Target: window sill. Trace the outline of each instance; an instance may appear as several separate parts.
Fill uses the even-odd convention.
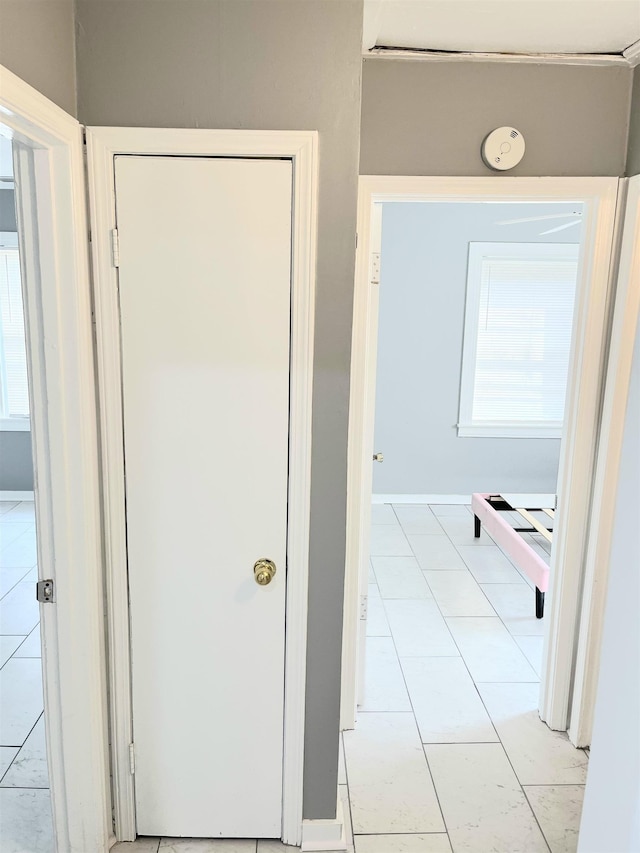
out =
[[[30,418],[0,418],[0,432],[30,432]]]
[[[560,439],[562,435],[562,426],[541,426],[530,424],[520,424],[516,425],[500,424],[465,425],[457,424],[457,437],[515,438],[528,439]]]

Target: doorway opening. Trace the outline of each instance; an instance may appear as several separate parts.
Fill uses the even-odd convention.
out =
[[[400,506],[408,535],[448,535],[463,548],[486,543],[512,554],[524,583],[546,585],[551,548],[580,249],[583,204],[575,203],[397,203],[380,204],[382,220],[381,267],[375,401],[373,503]],[[490,503],[480,499],[477,534],[462,522],[428,523],[405,507],[415,505],[468,505],[473,493],[494,495]],[[442,539],[415,540],[421,570],[462,569],[473,552],[454,553]],[[408,550],[405,542],[392,543],[377,519],[390,518],[373,509],[371,558]],[[477,581],[491,583],[500,568],[498,559],[492,570],[470,567]],[[541,658],[542,624],[512,626],[539,637],[537,658]],[[502,581],[516,582],[504,563]],[[510,536],[511,528],[522,532],[522,537]],[[523,618],[532,610],[522,602]],[[528,552],[538,555],[546,565],[542,566]],[[483,567],[493,552],[484,552]],[[538,596],[541,613],[543,589]]]
[[[585,364],[585,353],[606,347],[609,269],[617,182],[565,182],[552,179],[449,179],[361,178],[350,434],[346,615],[342,723],[344,746],[355,833],[439,832],[455,823],[448,801],[449,770],[460,757],[460,785],[472,764],[480,777],[485,762],[516,786],[525,824],[540,832],[538,813],[546,806],[525,788],[574,785],[571,807],[577,820],[587,761],[584,752],[553,728],[566,733],[582,579],[583,521],[589,510],[597,424],[594,416],[602,385],[600,363]],[[424,751],[423,787],[433,786],[405,827],[382,826],[366,798],[375,798],[374,763],[361,746],[380,750],[377,763],[383,776],[389,739]],[[472,495],[489,506],[500,523],[473,524]],[[543,616],[535,587],[547,588],[530,567],[533,562],[548,579],[550,592]],[[348,595],[359,576],[356,618]]]
[[[12,187],[15,200],[15,233],[12,246],[19,245],[19,286],[9,257],[2,308],[6,363],[3,405],[8,411],[12,435],[28,436],[33,463],[32,508],[19,505],[27,490],[23,481],[4,486],[10,506],[2,519],[26,515],[29,529],[11,543],[2,552],[1,567],[22,569],[18,542],[30,564],[29,573],[16,586],[24,597],[19,610],[8,614],[23,630],[39,621],[41,649],[33,630],[21,646],[32,653],[41,652],[41,658],[22,658],[31,666],[30,679],[21,680],[23,724],[36,713],[31,737],[25,739],[3,782],[14,777],[36,788],[0,787],[2,801],[13,799],[16,809],[2,809],[2,849],[75,851],[106,849],[111,831],[104,662],[103,577],[94,362],[81,128],[77,121],[0,65],[0,136],[13,164]],[[18,474],[18,454],[3,455],[3,475],[7,460]],[[19,415],[26,428],[24,397],[28,397],[28,429],[14,430]],[[44,582],[48,593],[36,604],[36,581]],[[19,293],[24,317],[23,344],[18,329]],[[16,709],[11,690],[3,690],[2,701]],[[2,673],[25,665],[12,656]]]
[[[4,135],[0,135],[0,587],[0,640],[2,647],[0,666],[0,693],[2,701],[0,720],[0,811],[0,846],[10,849],[53,850],[53,833],[46,748],[41,655],[40,615],[35,593],[38,571],[33,465],[31,451],[30,410],[23,293],[24,237],[19,233],[15,200],[16,190],[13,164],[16,145]]]

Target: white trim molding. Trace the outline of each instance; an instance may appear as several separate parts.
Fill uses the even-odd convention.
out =
[[[338,797],[335,819],[319,820],[303,820],[301,847],[302,853],[323,853],[327,851],[335,851],[343,853],[348,850],[342,800]]]
[[[567,299],[574,299],[580,245],[576,243],[486,242],[471,241],[468,245],[462,360],[459,396],[459,422],[457,426],[457,437],[532,438],[562,438],[562,411],[555,411],[560,417],[555,420],[541,419],[537,421],[518,419],[518,403],[525,402],[516,396],[516,406],[511,412],[513,419],[491,420],[474,419],[475,393],[478,380],[477,362],[480,349],[479,336],[485,324],[480,322],[483,287],[494,281],[494,268],[498,276],[503,264],[534,264],[536,269],[535,288],[544,294],[546,285],[553,281],[553,292],[559,292]],[[566,381],[566,373],[551,370],[555,365],[545,360],[544,379],[550,378],[552,387],[562,377]],[[567,361],[563,365],[567,371],[571,326],[567,324],[562,330]],[[520,289],[531,288],[532,284],[521,267]],[[504,398],[493,401],[498,405],[491,414],[498,415],[504,411],[505,402]],[[485,311],[492,312],[491,286],[487,290]],[[537,391],[542,393],[545,409],[553,400],[548,400],[547,385]],[[558,353],[558,331],[556,327],[552,340],[553,352]],[[499,376],[502,381],[510,365],[500,362]],[[486,396],[490,389],[493,398],[494,385],[489,383],[481,397]],[[541,309],[546,335],[549,331],[546,325],[547,312]],[[527,369],[522,362],[517,362],[521,373]],[[547,276],[542,275],[541,264],[546,265]],[[486,363],[479,373],[485,374],[489,369]],[[494,340],[490,331],[488,345]],[[518,275],[512,267],[510,276]],[[567,266],[564,279],[561,270]],[[555,397],[557,407],[562,402]],[[536,361],[535,370],[540,369]],[[506,307],[503,301],[499,307]]]
[[[400,58],[407,60],[437,62],[470,62],[520,64],[541,64],[607,67],[634,67],[639,61],[634,61],[636,45],[632,45],[620,54],[596,54],[570,53],[566,54],[550,53],[520,53],[468,52],[445,51],[387,47],[379,46],[363,51],[363,56],[367,58],[386,59]]]
[[[471,505],[471,495],[450,494],[372,494],[372,504],[376,505],[383,504],[410,504],[459,505]]]
[[[601,644],[611,548],[615,517],[617,489],[634,344],[640,320],[640,175],[627,180],[628,192],[625,205],[621,204],[621,242],[617,275],[617,284],[601,421],[601,429],[594,483],[594,495],[588,527],[589,539],[585,567],[585,591],[583,596],[576,664],[576,678],[573,691],[569,731],[571,741],[578,746],[590,745],[599,669]]]
[[[629,66],[633,68],[640,65],[640,40],[638,40],[625,49],[622,54]]]
[[[4,502],[15,501],[19,502],[24,501],[34,501],[34,491],[17,491],[5,490],[0,492],[0,501],[6,501]]]
[[[0,432],[29,432],[31,428],[30,419],[29,417],[7,417],[5,418],[0,418]]]
[[[25,311],[26,350],[30,376],[30,402],[35,484],[39,577],[55,580],[56,603],[41,605],[45,723],[55,842],[58,853],[83,853],[108,850],[112,833],[108,746],[108,721],[106,697],[102,542],[91,296],[89,274],[82,128],[77,121],[9,71],[0,66],[0,127],[15,141],[16,201]]]
[[[114,157],[118,155],[151,155],[288,158],[293,161],[292,307],[290,427],[287,564],[287,577],[282,837],[286,844],[299,845],[302,839],[302,814],[311,456],[311,432],[318,168],[318,134],[314,131],[250,131],[173,129],[87,128],[87,136],[99,385],[107,567],[108,631],[114,806],[117,840],[135,839],[135,805],[133,781],[129,768],[129,746],[132,736],[123,453],[119,318],[117,270],[112,266],[110,234],[115,227]]]
[[[377,313],[371,309],[379,297],[370,276],[372,252],[371,225],[374,207],[385,202],[580,202],[584,205],[583,250],[579,267],[579,291],[576,302],[559,481],[559,507],[552,561],[552,581],[547,612],[550,624],[545,643],[545,668],[540,708],[543,719],[554,729],[567,730],[577,644],[577,622],[582,598],[587,532],[585,523],[591,504],[594,466],[599,429],[599,413],[603,382],[603,365],[608,344],[610,296],[610,273],[618,184],[617,178],[361,176],[359,181],[358,240],[354,302],[347,492],[347,559],[345,571],[345,606],[341,722],[343,728],[353,728],[356,713],[354,684],[359,667],[358,631],[362,634],[359,616],[360,587],[368,560],[368,527],[358,522],[371,511],[371,455],[375,388],[370,387],[371,365],[375,365],[375,349],[377,341]]]

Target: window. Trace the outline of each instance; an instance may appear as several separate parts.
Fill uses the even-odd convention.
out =
[[[469,243],[469,253],[458,436],[530,437],[561,437],[573,320],[579,249],[579,244],[493,243]]]
[[[0,428],[6,430],[29,430],[29,407],[25,341],[24,319],[17,235],[13,232],[0,233]]]

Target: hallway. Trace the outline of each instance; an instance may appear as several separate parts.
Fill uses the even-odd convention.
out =
[[[564,734],[552,732],[538,719],[537,708],[544,622],[535,618],[533,589],[485,532],[475,541],[470,507],[455,505],[442,506],[374,505],[368,623],[366,694],[355,731],[343,732],[340,751],[339,787],[346,819],[349,850],[359,853],[571,853],[576,849],[588,759],[585,751],[575,749]],[[276,841],[148,839],[116,846],[117,853],[290,853],[297,849]],[[549,558],[542,537],[533,545]]]

